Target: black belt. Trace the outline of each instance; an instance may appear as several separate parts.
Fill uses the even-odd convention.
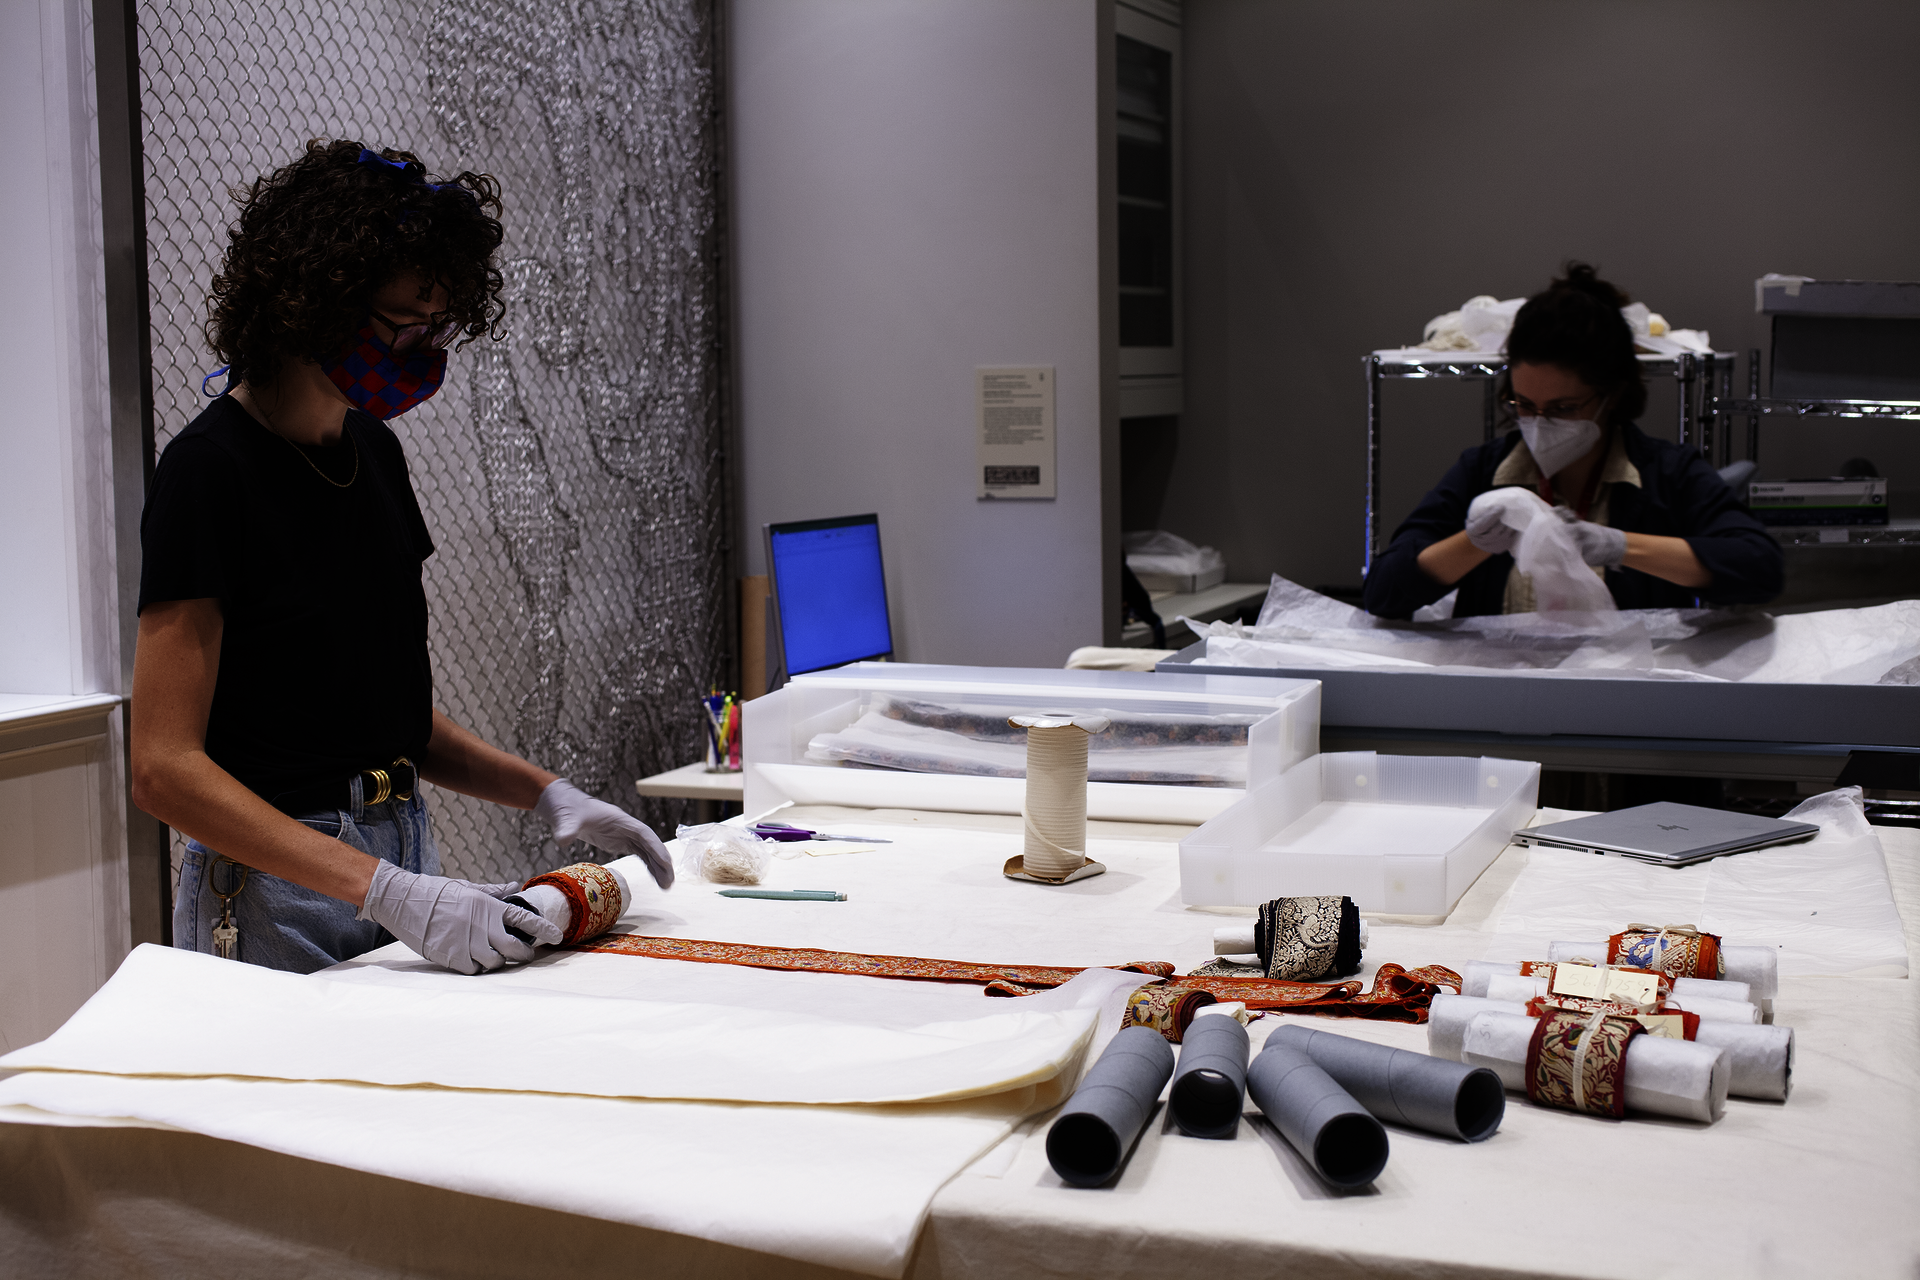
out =
[[[362,805],[372,806],[392,800],[411,801],[418,778],[418,771],[409,759],[401,757],[383,768],[361,770],[356,776],[362,780]],[[352,807],[351,777],[337,781],[317,784],[280,793],[271,799],[272,805],[284,813],[295,816],[331,809],[346,810]]]

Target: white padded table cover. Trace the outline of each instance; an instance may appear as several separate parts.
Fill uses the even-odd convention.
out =
[[[490,1094],[470,1112],[457,1092],[318,1083],[135,1080],[36,1072],[0,1082],[0,1102],[34,1102],[52,1112],[132,1116],[212,1133],[270,1105],[319,1160],[383,1165],[397,1177],[742,1245],[740,1274],[781,1274],[773,1254],[795,1259],[793,1275],[855,1273],[927,1277],[1209,1277],[1309,1269],[1317,1276],[1593,1275],[1645,1280],[1645,1259],[1635,1249],[1565,1247],[1561,1232],[1516,1230],[1511,1222],[1561,1215],[1563,1190],[1607,1169],[1610,1216],[1653,1224],[1663,1274],[1912,1276],[1920,1247],[1910,1190],[1920,1183],[1920,1093],[1913,986],[1902,978],[1799,973],[1785,966],[1775,1015],[1800,1041],[1792,1099],[1783,1105],[1733,1098],[1718,1124],[1613,1123],[1514,1102],[1498,1135],[1473,1147],[1394,1129],[1392,1159],[1370,1194],[1334,1195],[1254,1116],[1229,1141],[1185,1138],[1155,1119],[1112,1188],[1068,1189],[1044,1160],[1044,1116],[1017,1094],[911,1107],[773,1107],[820,1126],[812,1134],[714,1121],[764,1110],[723,1104]],[[775,887],[842,889],[851,900],[834,904],[725,900],[698,883],[643,900],[624,926],[683,936],[1005,962],[1104,963],[1163,958],[1188,969],[1212,957],[1212,930],[1251,912],[1186,910],[1178,900],[1177,829],[1091,823],[1089,849],[1110,873],[1064,888],[1016,885],[998,871],[1020,845],[1018,818],[801,808],[781,815],[788,822],[898,836],[884,851],[776,862]],[[490,988],[657,1001],[666,983],[683,1000],[780,1012],[856,1005],[867,1020],[902,1026],[966,1016],[988,1002],[972,988],[570,953],[488,979]],[[1374,921],[1363,977],[1385,960],[1461,967],[1508,945],[1509,901],[1541,852],[1509,847],[1440,926]],[[437,990],[469,983],[389,950],[330,972],[328,979]],[[1920,832],[1880,829],[1893,895],[1909,919],[1920,918]],[[1305,1025],[1421,1051],[1421,1026],[1303,1018]],[[473,1169],[472,1154],[532,1132],[509,1169]],[[1669,1233],[1673,1177],[1688,1184],[1688,1230]],[[1829,892],[1834,909],[1858,909],[1856,877]],[[1566,935],[1575,924],[1525,918],[1523,933]],[[460,1135],[467,1122],[489,1125],[482,1141]],[[1638,871],[1619,859],[1594,859],[1595,868]],[[1279,1019],[1254,1022],[1255,1049]],[[60,1119],[15,1109],[5,1120]],[[1803,891],[1793,909],[1823,909]]]

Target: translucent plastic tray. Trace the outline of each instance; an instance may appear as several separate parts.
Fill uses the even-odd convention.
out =
[[[1493,758],[1405,756],[1352,752],[1318,755],[1257,786],[1181,842],[1182,897],[1190,905],[1254,905],[1282,896],[1347,895],[1365,912],[1443,917],[1529,818],[1537,804],[1539,764]]]
[[[745,704],[743,751],[745,811],[753,816],[786,802],[1007,813],[1020,813],[1025,791],[1024,778],[867,767],[808,755],[815,738],[843,733],[881,700],[902,699],[1000,711],[1102,711],[1151,719],[1180,716],[1246,718],[1245,764],[1233,774],[1256,781],[1275,778],[1318,750],[1319,686],[1318,681],[1206,674],[1171,676],[1156,673],[864,663],[796,678],[780,690]],[[1246,793],[1238,786],[1095,781],[1088,784],[1089,817],[1125,820],[1200,823],[1222,812]],[[1180,758],[1185,749],[1177,745],[1142,753],[1142,758]]]

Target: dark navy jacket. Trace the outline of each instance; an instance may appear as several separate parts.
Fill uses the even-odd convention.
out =
[[[1685,538],[1713,580],[1697,594],[1707,604],[1765,603],[1779,594],[1785,581],[1782,549],[1695,450],[1652,438],[1630,423],[1621,428],[1627,457],[1641,473],[1641,487],[1615,482],[1608,497],[1608,524],[1624,531]],[[1516,432],[1466,451],[1401,526],[1369,574],[1364,587],[1364,607],[1377,616],[1402,619],[1453,590],[1428,576],[1416,562],[1424,548],[1462,530],[1471,500],[1492,488],[1493,475],[1521,437]],[[1696,591],[1632,569],[1607,570],[1605,581],[1620,609],[1691,607],[1696,603]],[[1490,557],[1460,580],[1453,616],[1501,614],[1513,557],[1504,553]]]

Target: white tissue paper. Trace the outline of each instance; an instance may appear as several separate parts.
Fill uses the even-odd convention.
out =
[[[1870,684],[1920,684],[1920,600],[1774,617],[1754,608],[1615,610],[1593,613],[1535,613],[1411,622],[1382,619],[1276,576],[1256,624],[1186,620],[1208,648],[1201,665],[1395,669],[1712,682]]]
[[[1224,580],[1226,566],[1223,554],[1211,547],[1199,546],[1166,530],[1133,531],[1122,536],[1127,565],[1149,590],[1202,590]]]
[[[1601,577],[1585,563],[1569,526],[1558,518],[1548,503],[1532,490],[1508,486],[1487,491],[1474,499],[1469,509],[1468,527],[1489,508],[1498,509],[1500,522],[1521,533],[1513,552],[1516,566],[1531,579],[1540,613],[1610,613],[1618,610]]]

